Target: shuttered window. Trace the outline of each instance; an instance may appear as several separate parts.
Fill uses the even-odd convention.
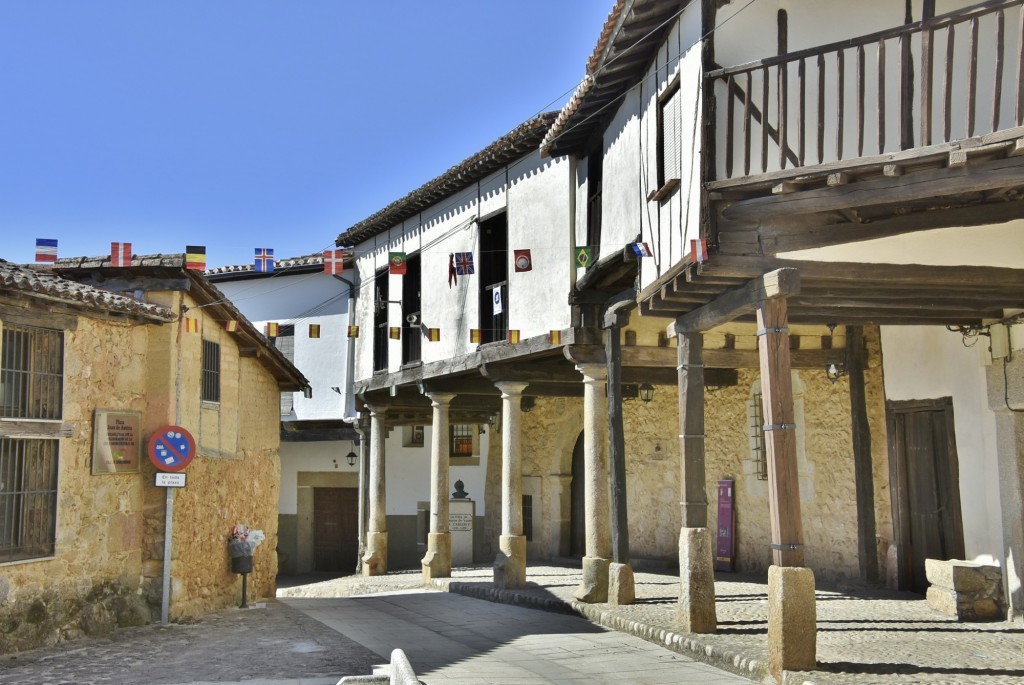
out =
[[[678,180],[681,176],[682,152],[682,142],[681,97],[678,80],[664,91],[658,101],[658,186],[662,187],[672,180]]]

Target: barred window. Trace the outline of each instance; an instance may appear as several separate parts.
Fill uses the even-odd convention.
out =
[[[58,440],[0,438],[0,563],[53,556],[55,545],[55,530],[57,495]]]
[[[450,457],[462,457],[473,456],[473,446],[474,426],[470,424],[454,424],[450,426]]]
[[[763,403],[762,393],[758,389],[753,391],[748,402],[749,442],[751,457],[756,466],[756,476],[758,480],[767,480],[767,462],[763,412]]]
[[[63,356],[64,336],[63,331],[13,324],[3,324],[0,340],[0,418],[48,420],[59,420],[62,416],[63,369]]]
[[[220,344],[204,339],[202,351],[201,392],[201,401],[220,403]]]

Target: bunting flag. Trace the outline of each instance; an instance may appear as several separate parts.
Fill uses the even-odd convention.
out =
[[[691,246],[691,253],[693,260],[697,263],[702,263],[708,259],[707,244],[706,239],[697,240],[692,238],[690,242]]]
[[[205,246],[196,246],[186,245],[186,269],[191,270],[198,270],[202,271],[206,269],[206,250]]]
[[[389,274],[396,275],[402,275],[406,274],[407,267],[406,260],[406,252],[389,252]]]
[[[470,275],[475,273],[474,261],[472,252],[455,252],[455,266],[457,275]]]
[[[450,252],[449,256],[448,269],[448,284],[450,289],[457,282],[457,275],[456,270],[454,264],[454,254]]]
[[[495,317],[503,313],[503,307],[502,286],[495,286],[492,290],[492,312]]]
[[[440,341],[440,328],[427,328],[427,337],[429,341],[433,342]]]
[[[344,270],[343,258],[344,254],[344,250],[325,250],[323,254],[324,268],[324,273],[331,275],[342,275]]]
[[[314,339],[320,339],[320,324],[309,324],[309,338]]]
[[[520,341],[520,331],[517,329],[513,330],[508,330],[508,342],[512,344],[518,344]]]
[[[347,337],[352,338],[359,338],[359,325],[348,325]]]
[[[57,253],[58,241],[55,239],[36,239],[36,244],[35,261],[38,263],[54,263],[57,259]]]
[[[530,249],[518,249],[514,251],[514,272],[526,272],[532,270],[532,258]]]
[[[274,271],[274,250],[267,248],[255,248],[254,271],[258,273],[270,273]]]
[[[225,322],[225,330],[229,332],[236,332],[238,329],[238,320],[229,320]]]
[[[635,242],[630,245],[636,256],[641,258],[654,256],[648,243],[646,242]]]
[[[198,319],[194,318],[185,318],[185,324],[186,332],[190,333],[194,333],[198,332]]]
[[[279,333],[279,324],[275,322],[268,322],[265,327],[265,333],[268,338],[274,338],[278,337]]]
[[[551,330],[549,333],[549,343],[552,345],[560,345],[562,341],[562,332],[559,330]]]
[[[401,339],[401,327],[389,327],[389,338],[395,340]]]
[[[576,248],[574,254],[574,263],[577,268],[589,268],[591,264],[593,248],[590,246],[582,246]]]
[[[477,344],[481,343],[482,337],[481,333],[481,329],[470,329],[470,344]]]
[[[111,261],[113,267],[127,267],[131,266],[132,251],[132,247],[131,243],[127,243],[111,242]]]

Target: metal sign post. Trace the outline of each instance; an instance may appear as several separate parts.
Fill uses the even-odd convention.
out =
[[[154,432],[149,441],[147,450],[151,463],[161,472],[156,475],[156,486],[166,487],[162,591],[161,610],[161,624],[165,625],[169,622],[170,580],[172,556],[174,492],[176,488],[185,486],[185,474],[176,472],[184,470],[195,456],[196,446],[193,436],[185,429],[179,426],[169,425],[160,428]]]
[[[162,586],[161,617],[161,625],[167,625],[169,618],[170,580],[172,543],[173,511],[175,487],[166,487],[165,507],[164,556]]]

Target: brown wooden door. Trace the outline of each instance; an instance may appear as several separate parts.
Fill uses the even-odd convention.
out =
[[[928,584],[925,574],[925,559],[955,559],[964,557],[964,547],[959,488],[958,467],[951,397],[937,400],[893,402],[887,404],[888,411],[891,490],[898,557],[899,588],[925,594]]]
[[[314,488],[314,570],[324,572],[355,572],[358,548],[358,490],[354,488]]]

